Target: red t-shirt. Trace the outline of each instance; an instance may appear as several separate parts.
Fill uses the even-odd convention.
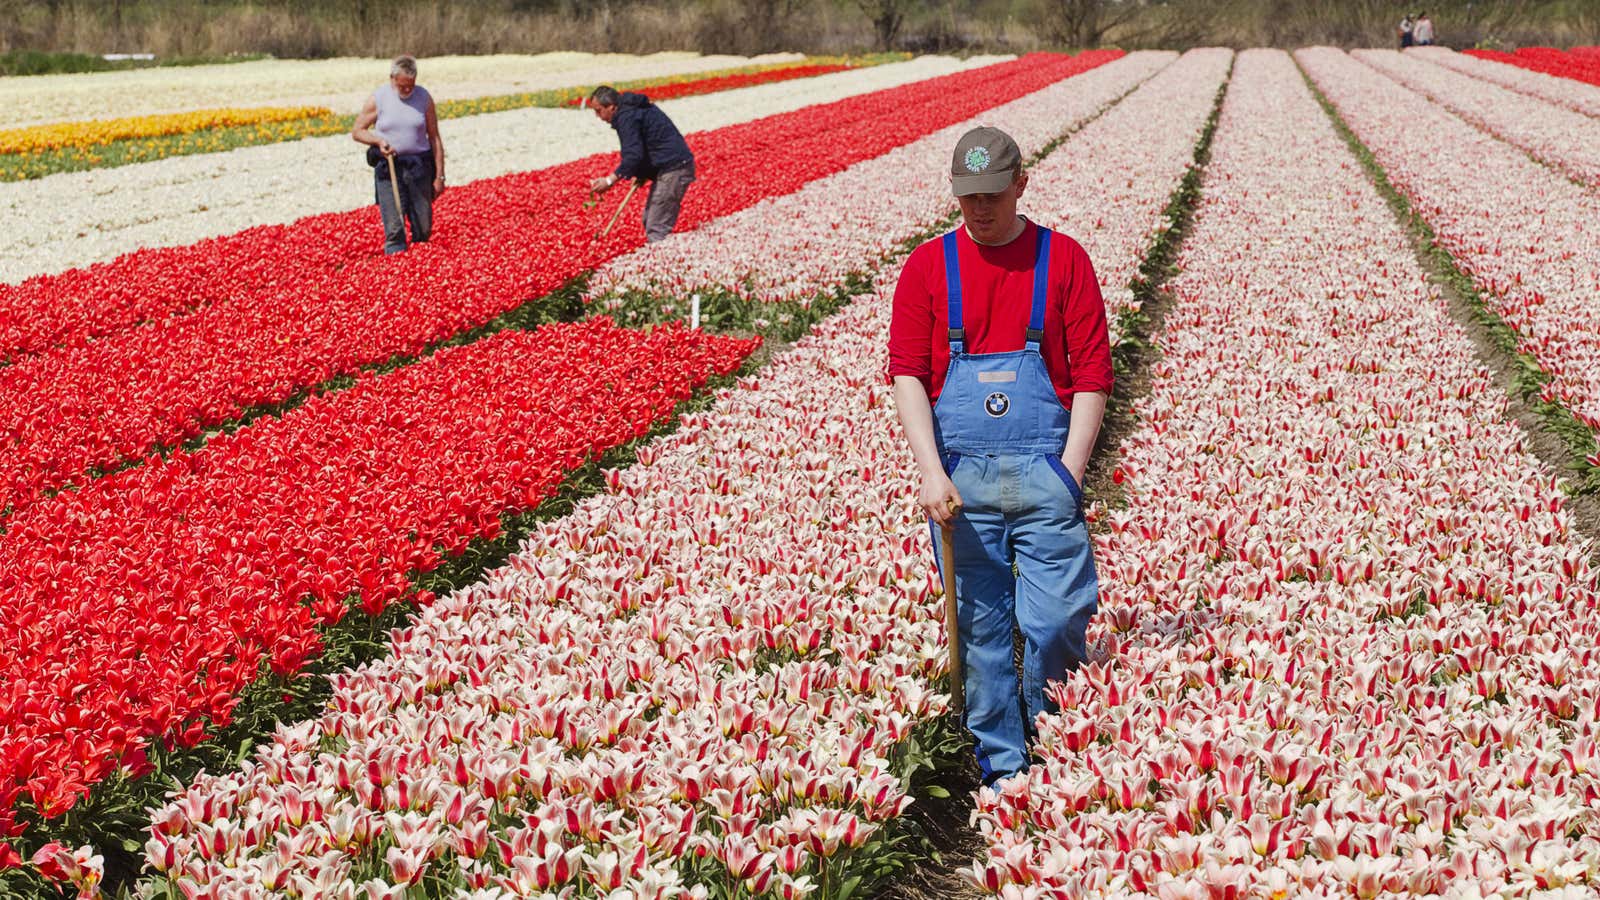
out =
[[[1057,231],[1050,244],[1049,287],[1041,354],[1058,396],[1069,411],[1076,391],[1111,393],[1113,374],[1104,303],[1093,267],[1084,249],[1073,239]],[[963,292],[962,304],[965,351],[973,354],[1016,351],[1024,348],[1032,301],[1033,273],[1038,226],[1029,220],[1020,237],[998,248],[978,244],[960,227],[957,240]],[[917,247],[906,261],[894,295],[890,330],[888,377],[906,375],[921,378],[931,400],[938,399],[950,361],[945,261],[941,241],[936,238]]]

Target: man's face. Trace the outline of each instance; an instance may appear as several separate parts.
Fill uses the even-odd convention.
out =
[[[1019,174],[1006,189],[998,193],[965,195],[957,198],[966,228],[974,239],[981,243],[998,244],[1009,239],[1016,219],[1018,200],[1023,195],[1027,182],[1026,172]]]
[[[391,83],[399,96],[403,99],[408,98],[413,91],[416,85],[416,77],[411,75],[401,74],[391,75]]]
[[[617,110],[617,105],[603,105],[590,101],[589,105],[593,110],[597,117],[608,124],[611,123]]]

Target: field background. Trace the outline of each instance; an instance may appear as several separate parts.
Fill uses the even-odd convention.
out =
[[[607,0],[68,0],[0,0],[0,52],[153,53],[165,59],[264,53],[287,58],[544,52],[558,50],[645,52],[691,48],[701,52],[749,54],[780,50],[835,54],[887,48],[923,52],[1015,52],[1054,47],[1110,46],[1182,49],[1198,46],[1385,46],[1394,42],[1394,25],[1405,12],[1426,9],[1434,20],[1440,44],[1453,47],[1593,44],[1600,41],[1600,5],[1593,0],[1459,0],[1422,4],[1389,0],[903,0],[684,0],[680,2],[614,2]]]

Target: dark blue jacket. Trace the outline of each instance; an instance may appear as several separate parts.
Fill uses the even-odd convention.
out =
[[[625,91],[620,96],[617,110],[610,124],[618,132],[621,148],[621,161],[615,172],[618,178],[654,179],[659,172],[673,168],[692,160],[693,156],[681,134],[669,118],[643,94]]]

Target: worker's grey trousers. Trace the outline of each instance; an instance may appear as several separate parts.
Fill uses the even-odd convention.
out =
[[[396,210],[387,164],[379,165],[375,170],[375,192],[385,232],[384,253],[389,254],[403,252],[408,246],[406,224],[410,223],[410,243],[427,242],[431,234],[434,193],[435,168],[432,153],[414,156],[399,156],[395,158],[396,170],[399,179],[402,210]]]
[[[691,159],[687,164],[667,171],[660,172],[653,181],[647,197],[643,218],[643,223],[647,242],[655,242],[663,239],[673,230],[679,215],[682,201],[689,184],[695,180],[695,163]]]

